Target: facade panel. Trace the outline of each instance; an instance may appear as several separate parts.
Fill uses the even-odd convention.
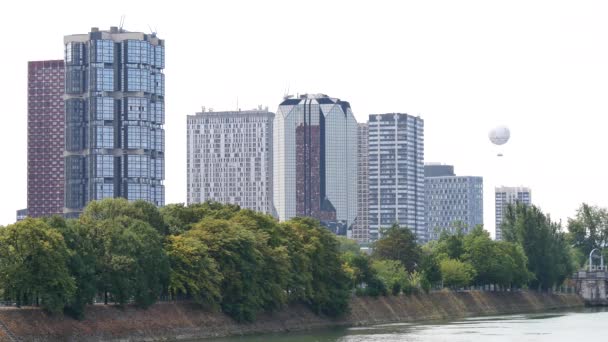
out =
[[[236,204],[242,207],[274,215],[272,203],[272,139],[274,114],[264,110],[254,110],[250,111],[218,112],[203,112],[188,116],[187,127],[188,153],[187,166],[188,204],[210,201]]]
[[[440,168],[433,165],[427,165],[425,168],[425,174],[434,174],[439,176],[425,177],[426,193],[426,198],[427,222],[430,240],[437,240],[443,231],[453,233],[457,227],[461,227],[465,234],[476,226],[483,224],[483,181],[482,177],[463,176],[455,176],[453,173],[453,166],[441,165],[446,172],[437,172]]]
[[[426,242],[428,238],[427,234],[426,223],[424,179],[424,122],[420,117],[414,117],[407,114],[390,113],[388,114],[373,114],[369,116],[369,200],[369,236],[371,240],[377,240],[381,235],[381,229],[389,227],[395,223],[409,228],[415,233],[419,242]]]
[[[27,214],[32,217],[40,217],[63,213],[64,199],[64,144],[65,134],[64,123],[65,119],[63,95],[65,86],[65,72],[63,60],[51,60],[47,61],[33,61],[28,63],[28,126],[27,187]]]

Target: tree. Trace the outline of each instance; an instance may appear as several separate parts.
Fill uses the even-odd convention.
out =
[[[359,254],[361,251],[359,244],[354,240],[348,238],[344,236],[336,236],[339,242],[340,246],[339,251],[340,249],[340,253],[353,252],[351,253]]]
[[[109,297],[122,306],[133,299],[138,306],[146,307],[155,302],[168,282],[169,276],[169,264],[162,243],[162,239],[158,232],[147,222],[120,214],[112,219],[110,215],[85,215],[79,220],[86,230],[86,238],[91,240],[95,257],[96,280],[98,292],[104,294],[104,301],[108,303]],[[88,208],[84,208],[86,213]]]
[[[475,276],[475,270],[470,264],[453,259],[443,259],[440,264],[441,273],[444,286],[446,286],[454,288],[458,288],[470,285]]]
[[[187,235],[199,240],[207,247],[209,254],[215,261],[223,277],[221,288],[222,298],[221,305],[222,311],[238,321],[253,321],[259,311],[264,308],[261,279],[256,276],[256,272],[263,268],[263,257],[257,246],[255,234],[228,220],[220,219],[205,218],[194,226]]]
[[[140,200],[130,202],[123,198],[107,198],[102,200],[90,202],[84,210],[80,217],[81,221],[86,222],[92,220],[103,220],[108,219],[113,220],[123,216],[144,221],[154,228],[162,237],[168,234],[168,228],[160,212],[156,206],[146,201]]]
[[[432,249],[427,245],[423,246],[423,250],[421,256],[421,264],[419,269],[421,274],[421,284],[424,291],[428,292],[432,286],[442,281],[440,265],[438,259]]]
[[[166,250],[171,266],[169,285],[169,292],[174,296],[181,294],[191,296],[197,303],[209,308],[214,309],[218,307],[221,302],[221,284],[223,277],[219,270],[216,262],[209,254],[207,248],[196,236],[196,234],[187,233],[169,237]]]
[[[399,226],[398,224],[395,224],[388,229],[382,232],[382,237],[375,242],[373,246],[373,252],[372,256],[377,259],[396,260],[401,262],[408,272],[413,272],[420,262],[421,250],[420,246],[416,242],[416,237],[408,228]]]
[[[380,279],[387,289],[390,289],[394,296],[399,294],[400,290],[407,286],[409,283],[408,275],[404,267],[399,261],[391,260],[374,260],[371,265],[373,270],[376,272],[378,278]]]
[[[208,201],[204,203],[197,203],[186,206],[182,203],[176,204],[170,204],[160,209],[160,211],[165,223],[169,234],[175,235],[189,230],[196,224],[206,217],[222,219],[229,219],[241,210],[239,206],[232,204],[220,204],[222,203]]]
[[[80,319],[84,318],[84,313],[86,305],[92,303],[97,292],[96,283],[96,260],[95,249],[91,240],[87,238],[86,229],[78,220],[66,220],[58,216],[53,216],[45,220],[50,226],[60,232],[63,237],[69,252],[68,267],[70,275],[75,281],[76,288],[74,295],[64,310],[74,317]]]
[[[451,233],[447,231],[442,232],[440,236],[439,240],[437,244],[437,253],[446,255],[448,258],[455,259],[459,260],[465,252],[464,241],[464,234],[462,225],[456,225],[455,232]]]
[[[546,290],[562,283],[564,279],[573,272],[571,254],[565,235],[557,223],[551,222],[550,217],[542,213],[538,207],[519,204],[507,206],[502,226],[503,238],[508,242],[512,242],[520,245],[525,253],[528,263],[528,270],[534,275],[529,283],[530,287]]]
[[[8,226],[0,230],[0,283],[6,299],[14,300],[19,304],[40,301],[42,307],[53,313],[59,313],[71,301],[76,289],[75,280],[70,276],[68,268],[69,253],[61,234],[50,227],[47,223],[40,219],[28,218],[24,220]]]
[[[581,251],[584,256],[588,256],[593,248],[602,248],[608,246],[608,210],[583,203],[577,211],[575,218],[568,219],[569,242],[577,249]]]
[[[304,302],[316,313],[331,316],[339,316],[347,311],[350,295],[349,279],[340,260],[339,244],[334,234],[320,225],[319,221],[311,218],[296,217],[284,223],[288,237],[289,254],[292,261],[291,276],[288,287],[288,292],[292,301]]]

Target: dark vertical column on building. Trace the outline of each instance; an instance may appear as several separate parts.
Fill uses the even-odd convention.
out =
[[[63,96],[65,84],[65,72],[63,60],[50,60],[28,62],[28,119],[27,194],[28,215],[32,217],[48,216],[62,213],[64,204],[64,160],[63,156],[64,148],[64,107]]]

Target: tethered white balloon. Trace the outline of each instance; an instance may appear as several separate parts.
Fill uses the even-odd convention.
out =
[[[489,138],[492,143],[496,145],[503,145],[508,142],[508,141],[510,137],[510,133],[509,129],[505,126],[497,126],[489,132]],[[498,153],[497,156],[502,157],[502,153]]]

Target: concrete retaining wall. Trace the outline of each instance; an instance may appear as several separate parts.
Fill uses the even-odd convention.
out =
[[[585,303],[578,295],[542,294],[531,292],[445,292],[407,296],[371,298],[354,297],[351,303],[351,312],[340,319],[329,319],[317,316],[301,305],[294,305],[274,313],[260,315],[255,323],[239,324],[223,314],[206,312],[192,304],[184,303],[159,303],[146,310],[129,307],[122,309],[110,306],[98,305],[88,308],[86,319],[81,321],[74,320],[68,317],[50,316],[35,308],[12,308],[0,309],[0,321],[5,325],[0,330],[0,341],[11,341],[11,335],[22,341],[123,341],[183,340],[233,335],[316,329],[339,325],[346,326],[443,319],[452,319],[469,316],[518,313],[582,307]],[[3,331],[6,327],[10,332]]]

